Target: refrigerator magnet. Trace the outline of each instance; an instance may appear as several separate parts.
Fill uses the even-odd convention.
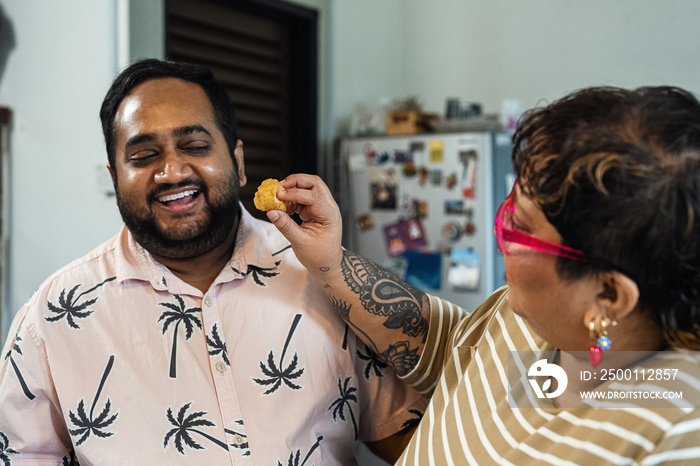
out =
[[[373,144],[368,142],[363,145],[363,154],[365,158],[366,165],[370,166],[375,164],[375,159],[376,153],[375,148]]]
[[[362,215],[358,217],[356,221],[356,225],[359,231],[366,231],[374,228],[374,220],[371,214],[367,213]]]
[[[460,215],[464,213],[464,202],[461,200],[451,200],[449,199],[444,201],[444,210],[445,214],[450,215]]]
[[[384,151],[377,155],[376,160],[377,164],[382,165],[387,163],[391,161],[391,157],[389,153],[390,152]]]
[[[407,251],[402,255],[408,260],[408,265],[405,280],[410,284],[422,290],[430,289],[437,290],[441,289],[442,267],[442,254],[438,252],[429,252]]]
[[[467,218],[465,229],[465,234],[470,235],[474,234],[476,230],[473,221],[473,209],[470,208],[465,211]]]
[[[395,210],[397,206],[397,190],[398,190],[396,177],[393,169],[375,169],[370,172],[370,186],[371,208],[378,209]]]
[[[427,245],[427,242],[422,222],[420,219],[411,218],[406,220],[402,220],[401,222],[404,234],[404,239],[406,243],[406,248],[410,250],[414,250]]]
[[[470,150],[460,151],[459,155],[460,161],[463,167],[461,183],[463,192],[463,197],[471,199],[475,197],[477,178],[478,156],[477,152],[471,148]]]
[[[424,186],[428,179],[429,173],[429,171],[427,167],[423,166],[421,166],[419,170],[420,176],[419,180],[419,184],[420,186]]]
[[[416,218],[426,218],[428,214],[428,207],[429,205],[427,201],[418,199],[413,199],[412,204],[413,202],[413,207],[412,216]]]
[[[416,176],[417,172],[416,165],[412,162],[410,162],[403,165],[403,175],[404,177],[409,178]]]
[[[433,140],[429,142],[430,152],[430,163],[442,163],[444,160],[444,144],[442,140]]]
[[[475,225],[472,223],[470,222],[465,225],[465,234],[468,235],[473,235],[476,231]]]
[[[437,186],[441,185],[443,177],[443,173],[442,170],[438,169],[432,169],[434,170],[430,170],[430,176],[431,184],[435,186]]]
[[[461,225],[457,222],[451,222],[444,224],[441,230],[442,236],[446,241],[455,242],[459,240],[462,234],[462,229]]]
[[[457,289],[474,290],[478,289],[479,281],[479,255],[478,251],[471,249],[465,249],[453,248],[451,254],[447,277],[447,281],[450,286]]]
[[[402,164],[409,163],[413,162],[413,156],[411,152],[405,150],[395,149],[394,152],[394,162],[398,164]]]
[[[425,151],[425,143],[422,141],[413,141],[409,143],[409,151],[413,154],[418,153],[416,152],[421,152],[421,153]]]
[[[414,141],[409,144],[409,150],[411,154],[412,160],[416,165],[421,165],[425,162],[426,156],[425,143],[422,141]]]
[[[407,250],[403,228],[401,222],[395,222],[386,225],[383,227],[383,231],[385,239],[387,255],[390,256],[395,256],[399,255]]]
[[[452,172],[446,179],[446,187],[450,190],[452,190],[457,184],[457,173]]]

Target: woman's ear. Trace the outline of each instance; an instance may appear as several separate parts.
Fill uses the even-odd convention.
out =
[[[598,275],[601,290],[596,299],[600,308],[606,310],[604,317],[615,320],[621,320],[633,311],[637,306],[639,299],[639,289],[636,283],[626,275],[617,271],[610,271]]]

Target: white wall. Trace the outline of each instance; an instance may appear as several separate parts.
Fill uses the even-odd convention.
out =
[[[376,105],[384,98],[404,97],[411,92],[406,79],[407,59],[411,52],[405,41],[406,37],[412,33],[405,28],[408,11],[406,0],[331,0],[331,39],[332,43],[331,62],[332,77],[331,96],[334,120],[340,134],[348,133],[351,114],[361,108]]]
[[[594,85],[614,85],[631,88],[643,85],[673,84],[700,94],[700,3],[695,0],[590,0],[583,2],[552,0],[410,0],[373,2],[369,0],[348,2],[337,0],[334,5],[339,12],[335,19],[345,24],[336,31],[339,36],[334,53],[337,58],[337,99],[348,100],[338,106],[340,119],[356,99],[371,102],[380,93],[395,98],[417,93],[428,110],[444,112],[446,98],[454,96],[464,100],[482,102],[487,113],[499,112],[504,98],[521,98],[525,107],[532,107],[542,100],[550,101],[579,88]],[[392,38],[381,36],[375,30],[383,24]],[[358,39],[364,25],[370,26],[372,30]],[[394,82],[394,94],[386,83]]]
[[[39,0],[3,0],[4,14],[12,25],[15,47],[10,51],[0,88],[0,102],[13,110],[13,128],[11,136],[10,237],[10,314],[14,313],[46,277],[62,265],[85,253],[116,232],[121,222],[114,199],[103,194],[98,185],[97,170],[100,165],[106,174],[106,158],[99,119],[99,107],[115,71],[115,6],[113,1],[64,0],[56,3]],[[2,341],[7,331],[9,316],[4,316]]]

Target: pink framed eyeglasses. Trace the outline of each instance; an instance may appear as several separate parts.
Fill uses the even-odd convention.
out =
[[[513,219],[514,207],[513,193],[512,191],[498,209],[496,216],[494,228],[494,232],[499,250],[503,255],[507,254],[508,248],[508,243],[516,243],[537,251],[562,257],[575,260],[589,260],[583,252],[563,245],[539,239],[522,232],[516,231]]]

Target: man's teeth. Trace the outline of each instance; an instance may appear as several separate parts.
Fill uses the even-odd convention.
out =
[[[198,190],[188,190],[176,194],[166,195],[158,197],[158,201],[163,203],[176,200],[179,199],[189,196],[193,195],[198,192],[196,191]]]

